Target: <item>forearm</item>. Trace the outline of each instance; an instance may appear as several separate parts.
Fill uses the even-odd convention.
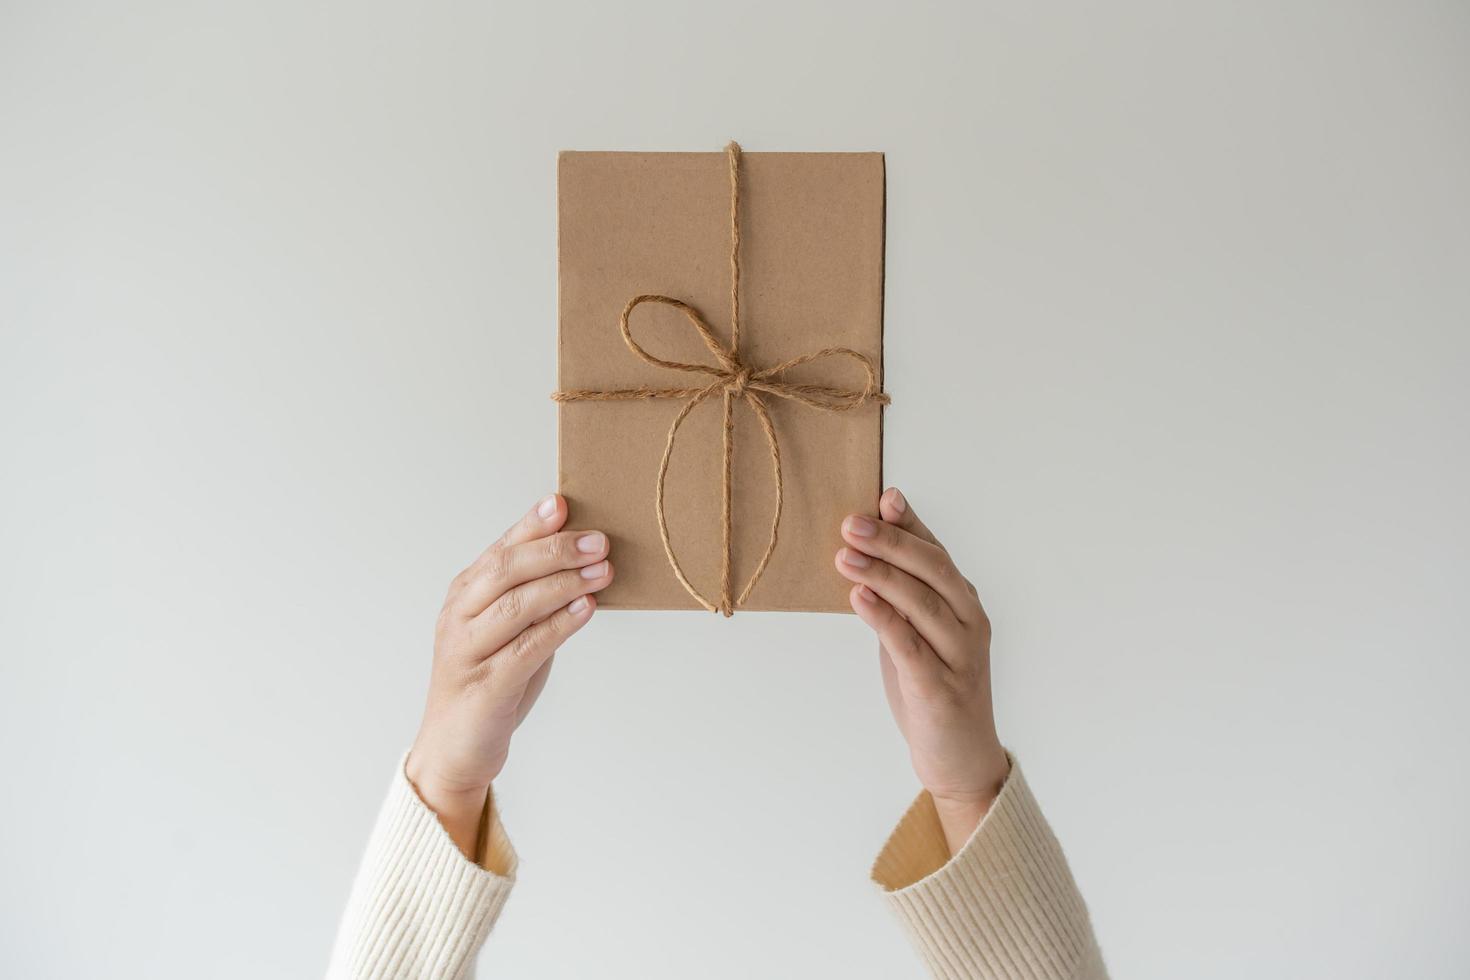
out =
[[[423,802],[400,767],[394,777],[362,858],[339,928],[328,973],[331,980],[362,977],[409,976],[440,980],[459,980],[471,971],[475,955],[494,923],[514,883],[516,860],[490,802],[483,800],[469,852],[484,849],[484,862],[467,861],[463,846],[450,837],[439,816]]]
[[[1018,766],[1012,769],[1003,789],[969,837],[956,850],[950,847],[931,794],[920,794],[888,840],[873,867],[872,878],[934,976],[943,980],[1104,980],[1106,973],[1085,905],[1070,872],[1064,854],[1031,793]]]

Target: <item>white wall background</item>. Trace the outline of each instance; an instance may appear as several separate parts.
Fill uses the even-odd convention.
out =
[[[412,736],[426,682],[432,622],[447,579],[554,480],[554,153],[561,148],[855,150],[889,153],[887,472],[959,554],[994,614],[999,718],[1068,849],[1116,977],[1454,977],[1470,960],[1466,657],[1470,474],[1470,12],[1463,3],[693,4],[83,3],[4,0],[0,17],[0,728],[0,975],[19,977],[310,977],[320,972],[359,851],[396,758]],[[918,977],[919,967],[864,879],[868,863],[915,787],[880,694],[872,640],[852,617],[604,614],[562,654],[546,696],[518,737],[499,789],[524,876],[482,960],[482,975],[521,978]]]

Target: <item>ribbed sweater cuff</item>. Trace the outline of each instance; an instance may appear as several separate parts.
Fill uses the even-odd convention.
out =
[[[434,814],[418,796],[405,776],[401,759],[371,835],[343,917],[328,974],[329,978],[428,978],[457,980],[470,974],[476,953],[490,930],[514,884],[516,858],[489,797],[481,825],[480,865],[467,861]]]
[[[958,853],[950,857],[932,797],[923,791],[907,811],[876,860],[871,875],[934,975],[945,980],[992,978],[999,980],[1090,980],[1106,976],[1084,904],[1059,846],[1014,760],[1010,775],[990,811]]]

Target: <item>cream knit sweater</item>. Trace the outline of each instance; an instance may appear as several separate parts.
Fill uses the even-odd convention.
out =
[[[894,830],[872,868],[871,877],[934,976],[943,980],[1107,980],[1086,909],[1059,846],[1014,760],[1011,773],[988,814],[960,851],[951,858],[930,795],[921,792]],[[475,957],[514,885],[517,860],[490,798],[482,817],[478,863],[468,862],[405,777],[401,762],[370,838],[339,929],[328,972],[329,980],[408,978],[458,979],[472,976]]]

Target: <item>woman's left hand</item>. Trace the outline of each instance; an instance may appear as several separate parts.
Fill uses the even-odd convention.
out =
[[[563,531],[568,515],[566,500],[553,494],[541,501],[452,581],[436,625],[433,664],[424,718],[406,763],[405,774],[466,856],[472,859],[478,845],[479,823],[489,789],[507,759],[511,737],[545,685],[554,653],[564,641],[588,623],[596,607],[593,595],[612,581],[608,536],[598,531]]]
[[[920,521],[898,489],[888,489],[879,500],[880,520],[853,514],[844,520],[841,533],[847,545],[834,556],[838,571],[855,584],[849,598],[855,613],[878,634],[884,685],[895,721],[907,742],[916,775],[933,798],[952,855],[974,831],[1000,791],[1009,770],[1009,761],[996,732],[991,701],[990,624],[973,585],[963,576],[933,533]]]

